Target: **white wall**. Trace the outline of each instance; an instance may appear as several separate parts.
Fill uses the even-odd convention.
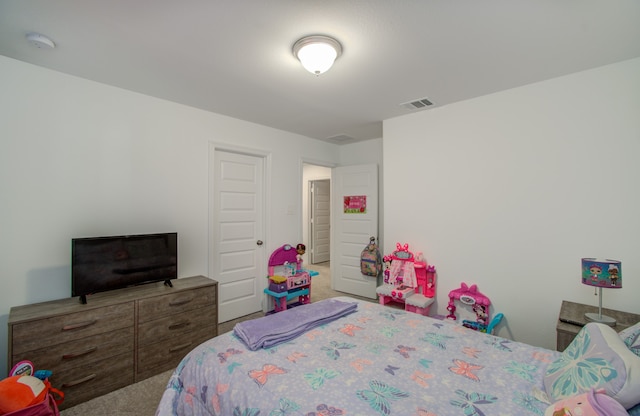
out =
[[[343,145],[339,146],[340,160],[340,165],[343,166],[365,164],[376,163],[380,166],[383,160],[382,152],[383,148],[383,141],[382,137],[377,139],[370,140]]]
[[[312,159],[330,165],[339,161],[338,146],[296,135],[70,76],[0,56],[0,124],[2,128],[0,158],[0,194],[2,211],[0,217],[0,327],[6,328],[9,307],[70,296],[70,241],[73,237],[177,231],[179,235],[179,277],[208,273],[208,150],[210,142],[271,152],[270,217],[268,223],[270,238],[265,245],[269,253],[284,241],[297,241],[301,235],[301,214],[300,167],[303,159]],[[7,333],[0,330],[0,374],[6,374]],[[292,215],[284,207],[295,207]]]
[[[408,242],[415,251],[422,251],[438,271],[437,310],[444,315],[449,291],[458,287],[461,282],[474,283],[491,298],[496,310],[505,313],[507,325],[498,334],[545,347],[555,348],[555,326],[562,299],[597,305],[594,289],[580,284],[580,257],[606,257],[622,260],[623,290],[604,290],[604,306],[640,314],[640,239],[640,187],[640,58],[624,62],[389,120],[384,123],[385,252],[391,251],[396,242]]]

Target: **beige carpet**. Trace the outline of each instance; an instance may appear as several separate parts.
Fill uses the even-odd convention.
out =
[[[80,404],[60,412],[61,416],[110,416],[114,415],[133,416],[153,416],[172,371],[168,371],[158,375]],[[313,278],[312,283],[311,298],[312,302],[337,296],[342,296],[346,294],[330,289],[330,276],[329,263],[310,265],[310,269],[318,271],[319,275]],[[232,330],[236,323],[245,320],[265,316],[261,311],[235,320],[219,324],[219,335]],[[360,298],[368,301],[377,302],[373,299]]]

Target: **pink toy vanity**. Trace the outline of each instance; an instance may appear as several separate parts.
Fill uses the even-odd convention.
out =
[[[436,272],[435,267],[426,263],[420,254],[417,260],[408,248],[408,243],[403,246],[398,243],[394,252],[390,255],[385,257],[385,263],[391,262],[389,268],[385,272],[385,283],[376,289],[380,304],[384,305],[391,302],[404,303],[406,311],[428,316],[431,304],[435,301]]]
[[[272,312],[279,312],[291,307],[310,303],[311,291],[311,277],[317,275],[318,272],[307,270],[302,268],[302,261],[294,246],[286,244],[274,251],[269,258],[268,269],[269,287],[264,289],[264,293],[268,295],[273,299],[274,309]],[[294,303],[288,304],[289,301],[296,298],[299,299]]]

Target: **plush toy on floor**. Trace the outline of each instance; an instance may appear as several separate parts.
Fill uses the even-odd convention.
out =
[[[4,414],[28,407],[43,401],[47,393],[47,388],[43,381],[33,376],[25,375],[12,376],[0,381],[0,414]]]
[[[16,364],[10,372],[10,376],[0,381],[0,415],[7,416],[46,416],[59,414],[57,405],[61,404],[64,398],[64,393],[54,388],[52,388],[48,380],[52,373],[50,370],[38,370],[34,371],[34,366],[32,362],[25,360]],[[52,394],[56,395],[57,399],[52,396]]]

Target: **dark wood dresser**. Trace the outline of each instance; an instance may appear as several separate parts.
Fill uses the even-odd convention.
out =
[[[173,287],[166,286],[161,282],[100,293],[88,297],[88,304],[81,304],[76,297],[10,308],[8,322],[8,368],[25,359],[34,363],[35,370],[52,370],[51,385],[65,393],[65,399],[61,409],[67,408],[170,369],[175,368],[185,354],[201,343],[217,335],[218,307],[217,282],[202,276],[172,280]]]

